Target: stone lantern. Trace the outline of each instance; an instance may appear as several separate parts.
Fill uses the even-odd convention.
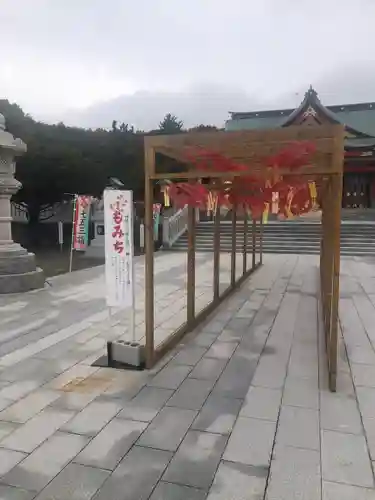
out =
[[[11,134],[5,130],[5,120],[4,116],[0,114],[0,294],[23,292],[44,287],[44,274],[42,270],[36,267],[34,254],[29,252],[17,243],[13,242],[11,224],[12,220],[11,211],[11,198],[21,187],[21,183],[14,178],[15,170],[15,157],[24,153],[27,149],[26,145],[21,139],[17,139]]]

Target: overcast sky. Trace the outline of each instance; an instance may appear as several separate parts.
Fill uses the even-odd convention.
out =
[[[109,126],[113,118],[130,123],[142,129],[156,126],[166,112],[175,113],[189,125],[196,123],[223,123],[230,110],[246,110],[297,105],[310,83],[314,85],[325,104],[375,100],[375,0],[0,0],[1,51],[0,72],[0,97],[16,102],[36,118],[52,121],[59,120],[85,126]]]

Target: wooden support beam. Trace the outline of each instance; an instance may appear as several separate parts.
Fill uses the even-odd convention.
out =
[[[331,391],[336,391],[337,368],[338,356],[338,325],[339,303],[340,256],[341,211],[342,176],[335,176],[331,179],[333,196],[332,209],[332,228],[333,238],[332,259],[333,263],[332,268],[332,283],[331,287],[332,291],[330,311],[331,315],[330,320],[330,348],[329,352],[330,362],[329,386]]]
[[[263,220],[262,216],[261,216],[259,224],[260,231],[259,238],[259,250],[260,256],[259,263],[262,264],[263,262],[263,237],[264,231]]]
[[[248,214],[246,208],[244,211],[244,218],[243,239],[243,275],[246,273],[247,269],[247,255],[248,235]]]
[[[253,173],[257,173],[261,177],[267,178],[262,172],[262,167],[265,164],[260,161],[258,170],[239,171],[221,172],[210,171],[209,175],[199,170],[194,170],[179,172],[172,172],[156,173],[149,176],[154,180],[187,180],[191,179],[196,180],[203,178],[220,179],[228,179],[244,177],[251,175]],[[327,166],[321,168],[310,166],[302,167],[298,171],[298,176],[309,178],[327,174],[328,166],[331,162],[327,160]],[[279,175],[290,175],[290,170],[285,168],[279,168]],[[242,159],[235,159],[237,161],[241,163]]]
[[[195,315],[195,245],[196,235],[195,226],[196,218],[195,209],[192,207],[188,207],[188,240],[187,263],[187,321],[189,325],[194,321]]]
[[[252,267],[254,270],[256,263],[256,227],[257,229],[256,221],[257,220],[253,219],[252,224]]]
[[[149,171],[153,171],[155,163],[155,155],[153,149],[146,149],[145,150],[145,241],[145,340],[145,349],[146,367],[150,368],[153,364],[154,356],[154,235],[153,212],[153,182],[149,176]]]
[[[235,286],[236,278],[236,254],[237,232],[237,207],[233,205],[232,212],[232,228],[231,235],[232,239],[231,244],[231,286],[233,287]]]
[[[216,211],[214,215],[214,239],[213,243],[214,247],[213,249],[214,253],[213,258],[214,258],[213,273],[213,299],[216,300],[219,298],[220,292],[220,222],[221,216],[220,211],[220,207],[217,207]]]

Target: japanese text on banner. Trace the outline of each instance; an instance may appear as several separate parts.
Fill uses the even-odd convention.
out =
[[[134,298],[133,287],[133,205],[132,191],[105,190],[104,195],[105,241],[105,264],[107,305],[110,307],[132,307]]]
[[[75,205],[73,225],[73,250],[86,250],[88,245],[89,229],[90,207],[91,208],[92,196],[83,196],[81,195],[76,197],[75,201]]]

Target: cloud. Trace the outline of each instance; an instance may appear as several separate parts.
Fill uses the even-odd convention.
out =
[[[0,67],[0,96],[17,102],[37,118],[64,117],[68,109],[80,109],[71,113],[71,119],[81,117],[83,123],[96,122],[101,115],[105,121],[116,112],[115,103],[123,112],[119,120],[139,122],[141,127],[161,119],[158,115],[168,111],[185,116],[185,121],[204,122],[203,110],[207,110],[207,121],[224,121],[229,109],[237,105],[242,108],[293,99],[296,93],[316,82],[324,89],[325,79],[348,68],[341,84],[352,75],[354,66],[369,67],[362,74],[371,79],[375,65],[373,26],[375,0],[265,0],[112,0],[2,0],[0,14],[2,37],[2,59]],[[348,91],[349,100],[361,100],[358,83]],[[207,90],[203,100],[200,93],[203,86]]]
[[[130,95],[125,95],[112,100],[91,106],[84,110],[70,111],[64,115],[64,123],[91,128],[104,127],[110,127],[113,120],[133,125],[136,129],[147,130],[156,128],[166,113],[173,113],[184,122],[185,127],[190,127],[200,124],[213,124],[222,128],[230,110],[252,109],[261,106],[256,98],[249,95],[241,89],[211,85],[198,85],[181,92],[162,92],[140,91]]]
[[[138,129],[145,130],[156,128],[166,113],[173,113],[183,120],[186,127],[190,127],[200,124],[213,124],[222,128],[231,111],[253,111],[269,109],[295,108],[300,104],[310,83],[316,89],[322,102],[327,105],[356,103],[357,102],[375,101],[375,72],[373,67],[363,63],[343,67],[327,73],[305,85],[301,85],[285,93],[281,93],[270,99],[263,98],[261,94],[251,95],[240,88],[210,85],[196,85],[183,92],[137,92],[91,106],[83,110],[68,111],[62,118],[68,124],[90,128],[105,127],[110,127],[113,120],[130,124]]]

